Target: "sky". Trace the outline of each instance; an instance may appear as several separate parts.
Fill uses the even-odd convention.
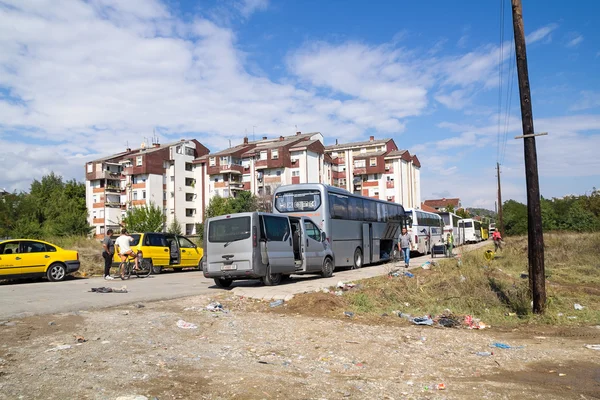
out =
[[[464,206],[494,209],[497,192],[496,163],[501,163],[502,198],[526,202],[523,141],[513,138],[522,134],[514,51],[510,1],[406,2],[337,0],[296,2],[271,0],[85,0],[0,0],[0,187],[10,191],[28,190],[31,182],[53,171],[68,179],[83,181],[85,162],[149,142],[155,134],[161,143],[196,138],[213,152],[242,142],[244,135],[277,137],[298,131],[323,133],[326,144],[363,140],[372,135],[379,139],[393,138],[398,147],[418,156],[421,162],[422,198],[459,197]],[[600,14],[600,1],[580,0],[565,7],[563,1],[525,2],[523,11],[535,131],[549,133],[536,139],[541,194],[547,198],[588,193],[600,184],[600,31],[595,22]]]

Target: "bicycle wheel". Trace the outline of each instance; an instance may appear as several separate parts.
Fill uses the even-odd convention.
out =
[[[142,260],[139,264],[139,269],[135,271],[136,276],[139,278],[144,278],[150,275],[152,271],[152,262],[149,260]]]
[[[127,280],[129,279],[131,274],[132,266],[130,261],[126,261],[124,264],[124,269],[122,274],[121,277],[122,280]]]

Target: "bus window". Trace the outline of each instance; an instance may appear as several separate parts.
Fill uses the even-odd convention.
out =
[[[349,219],[354,220],[363,220],[363,200],[358,198],[350,197],[348,200],[348,206],[349,216],[348,214]]]
[[[387,222],[387,209],[386,204],[378,203],[377,202],[377,207],[378,219],[376,219],[380,222]]]
[[[331,217],[335,219],[348,219],[348,198],[344,196],[340,196],[335,194],[329,194],[330,205],[330,209]]]
[[[377,203],[373,201],[369,200],[363,200],[364,210],[364,219],[367,221],[377,221]]]

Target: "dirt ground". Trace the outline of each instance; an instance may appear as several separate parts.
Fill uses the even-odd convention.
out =
[[[322,294],[308,304],[299,296],[279,307],[226,294],[219,298],[200,296],[145,304],[142,308],[135,304],[96,311],[34,317],[0,322],[0,399],[133,399],[136,395],[154,399],[534,399],[600,399],[600,351],[586,348],[585,344],[600,344],[600,326],[573,329],[527,328],[511,331],[494,329],[474,330],[415,326],[396,316],[364,319],[360,316],[332,315],[336,300],[334,295]],[[214,300],[220,301],[228,312],[209,312],[205,307]],[[184,329],[177,326],[179,320],[195,324],[198,329]],[[517,347],[506,349],[489,347],[495,341]],[[480,356],[475,353],[486,351],[494,355]]]

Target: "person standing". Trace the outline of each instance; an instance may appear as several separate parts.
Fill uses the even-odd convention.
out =
[[[495,248],[495,252],[499,251],[498,250],[498,249],[502,250],[502,238],[500,233],[496,228],[492,235],[492,240],[493,238]]]
[[[399,245],[401,249],[404,254],[405,268],[409,268],[410,258],[410,250],[412,246],[412,240],[411,236],[407,232],[407,231],[406,227],[403,227],[399,239]]]
[[[452,257],[453,255],[453,241],[454,239],[452,233],[449,233],[447,234],[446,243],[447,257]]]
[[[112,240],[113,229],[108,229],[104,238],[102,242],[103,249],[102,254],[104,261],[104,279],[107,280],[115,280],[110,274],[110,269],[112,265],[112,261],[114,253],[114,244]]]

